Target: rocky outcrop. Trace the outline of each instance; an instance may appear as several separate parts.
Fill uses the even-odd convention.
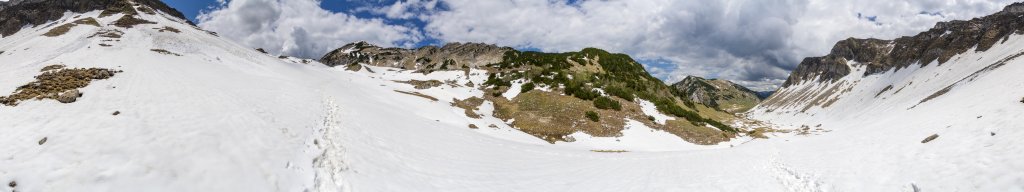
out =
[[[891,70],[897,70],[917,64],[925,66],[934,62],[941,65],[949,60],[955,55],[969,51],[985,51],[994,45],[1007,39],[1009,35],[1023,33],[1024,21],[1019,17],[1024,17],[1024,3],[1015,3],[1006,7],[1000,12],[987,16],[964,21],[960,20],[938,23],[931,29],[913,36],[900,37],[894,40],[862,39],[851,38],[838,42],[828,55],[820,57],[812,57],[804,59],[792,73],[783,86],[785,87],[816,79],[820,82],[833,81],[850,74],[849,60],[866,66],[865,76],[880,73]]]
[[[743,112],[755,106],[762,99],[758,95],[758,93],[740,85],[731,82],[726,80],[716,79],[706,79],[699,77],[689,76],[682,80],[672,85],[672,87],[680,97],[728,112],[733,113]]]
[[[364,42],[357,42],[348,44],[325,55],[319,61],[329,66],[334,66],[356,64],[365,64],[375,66],[381,66],[415,70],[431,70],[458,69],[466,67],[474,67],[501,62],[505,53],[514,49],[479,43],[450,43],[441,47],[427,46],[416,49],[390,48],[384,48]]]
[[[137,5],[148,7],[181,19],[188,21],[182,13],[158,0],[55,0],[15,0],[0,4],[0,35],[4,36],[8,36],[18,32],[23,26],[32,25],[30,26],[40,25],[50,21],[60,19],[67,12],[81,13],[98,10],[120,9]]]

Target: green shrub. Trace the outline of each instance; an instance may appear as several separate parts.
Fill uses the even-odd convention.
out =
[[[602,95],[598,92],[591,89],[581,88],[582,89],[577,89],[572,95],[578,98],[585,100],[592,100]]]
[[[600,118],[597,112],[591,111],[587,111],[585,114],[585,116],[589,119],[594,122],[599,122]]]
[[[624,99],[628,101],[634,101],[635,95],[634,95],[632,90],[630,90],[617,86],[609,86],[604,88],[605,92],[606,92],[610,95],[611,95]]]
[[[652,116],[649,115],[647,116],[648,120],[652,121],[656,121],[656,118]]]
[[[521,93],[525,93],[530,91],[534,89],[535,88],[535,84],[531,82],[529,83],[523,84],[521,88]]]
[[[612,99],[611,98],[602,96],[603,97],[597,97],[593,102],[596,108],[601,109],[608,109],[621,110],[622,106],[619,102]]]

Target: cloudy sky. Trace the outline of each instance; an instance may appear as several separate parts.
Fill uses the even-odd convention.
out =
[[[825,55],[835,42],[849,37],[889,39],[924,31],[940,21],[978,17],[1000,11],[1010,0],[919,0],[911,1],[889,0],[396,0],[164,0],[171,5],[183,11],[200,26],[251,47],[260,47],[275,53],[312,58],[318,58],[327,52],[349,42],[365,41],[384,46],[414,47],[452,42],[483,42],[522,49],[553,52],[576,51],[586,47],[595,47],[629,54],[644,64],[654,75],[671,83],[689,75],[727,79],[758,90],[772,90],[779,86],[803,57]]]

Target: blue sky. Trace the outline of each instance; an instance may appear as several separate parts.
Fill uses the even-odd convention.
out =
[[[726,79],[759,91],[772,90],[778,87],[803,58],[827,54],[835,42],[849,37],[891,39],[927,30],[937,22],[983,16],[1000,10],[1012,0],[720,0],[710,1],[690,0],[592,1],[576,0],[257,0],[232,0],[223,5],[214,0],[164,0],[202,27],[244,45],[283,55],[316,58],[347,43],[365,41],[381,46],[412,48],[427,45],[439,45],[450,42],[478,42],[529,50],[552,52],[577,51],[587,47],[596,47],[610,51],[628,54],[645,65],[652,74],[671,83],[690,75],[712,78]]]

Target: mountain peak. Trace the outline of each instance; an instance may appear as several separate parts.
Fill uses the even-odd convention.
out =
[[[14,0],[0,4],[0,36],[8,36],[18,32],[26,25],[34,26],[39,25],[62,18],[68,12],[81,13],[100,10],[109,11],[122,11],[126,8],[145,7],[161,12],[185,21],[191,24],[182,13],[158,0]]]
[[[926,66],[934,62],[941,64],[946,63],[955,55],[967,52],[968,50],[985,51],[1001,41],[1005,41],[1011,34],[1020,33],[1024,27],[1024,20],[1019,19],[1024,13],[1024,3],[1015,3],[994,14],[969,20],[957,20],[937,23],[932,29],[913,36],[904,36],[894,40],[862,39],[851,38],[837,42],[832,51],[827,55],[819,57],[809,57],[803,60],[792,73],[782,87],[786,87],[815,79],[820,82],[837,80],[850,74],[852,70],[850,64],[854,63],[867,67],[863,74],[864,76],[882,73],[891,70],[898,70],[915,65]]]

